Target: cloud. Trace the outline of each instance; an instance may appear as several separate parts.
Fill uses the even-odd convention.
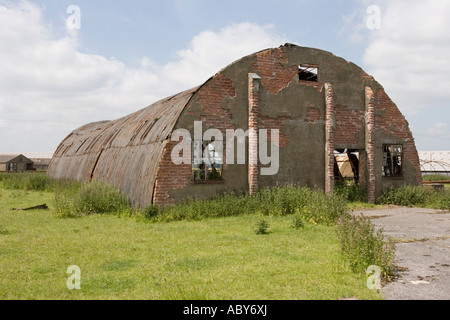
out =
[[[450,127],[438,123],[444,118],[450,118],[450,110],[447,105],[450,98],[450,91],[446,88],[450,87],[450,39],[448,32],[450,28],[450,2],[438,0],[398,0],[394,1],[380,0],[361,0],[354,11],[343,17],[343,26],[341,30],[341,35],[345,35],[350,42],[366,46],[361,66],[379,82],[409,121],[419,150],[430,149],[450,149]],[[367,22],[371,17],[367,9],[373,4],[377,5],[380,10],[380,29],[368,29]]]
[[[426,129],[420,137],[420,139],[423,144],[424,148],[419,149],[422,151],[439,150],[449,150],[448,146],[448,142],[450,139],[450,125],[445,122],[436,122],[431,126]]]
[[[437,0],[400,0],[396,1],[380,1],[382,29],[370,31],[369,43],[364,57],[364,61],[369,70],[375,77],[391,94],[407,114],[413,115],[449,100],[450,93],[447,89],[450,84],[450,59],[450,38],[447,33],[450,28],[450,20],[446,17],[450,16],[450,2]]]
[[[63,36],[57,37],[43,17],[44,8],[28,1],[4,2],[0,3],[0,75],[0,122],[3,138],[0,142],[0,152],[45,151],[54,150],[62,139],[77,126],[93,121],[117,118],[142,108],[162,98],[201,84],[225,66],[243,56],[269,47],[278,46],[287,40],[273,32],[273,26],[264,26],[248,23],[238,23],[229,25],[218,31],[209,30],[200,33],[193,38],[188,47],[178,50],[175,60],[165,65],[153,63],[151,57],[142,57],[140,67],[132,69],[117,59],[80,52],[77,32],[67,30]]]
[[[433,125],[433,127],[429,128],[427,131],[427,140],[441,139],[445,139],[446,140],[450,138],[449,130],[449,125],[446,123],[442,122],[438,122]]]
[[[343,23],[341,28],[339,31],[339,36],[346,36],[348,40],[352,43],[362,44],[366,42],[367,38],[367,25],[366,21],[367,19],[366,8],[368,7],[368,3],[363,4],[365,5],[360,5],[354,8],[354,10],[347,13],[341,18]]]
[[[231,24],[218,32],[210,31],[205,31],[194,37],[190,44],[190,48],[185,49],[178,51],[179,60],[168,64],[162,68],[164,75],[178,75],[169,80],[181,84],[183,83],[200,84],[224,67],[236,60],[251,53],[273,46],[278,46],[286,42],[284,37],[272,33],[273,26],[261,26],[250,23]]]

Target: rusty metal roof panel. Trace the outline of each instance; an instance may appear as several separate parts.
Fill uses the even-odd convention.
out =
[[[145,207],[150,203],[153,192],[154,182],[154,177],[156,176],[160,158],[161,158],[165,143],[155,143],[151,144],[123,148],[111,148],[104,151],[100,157],[94,173],[93,178],[101,182],[116,186],[124,193],[128,195],[132,203],[141,207]]]
[[[48,175],[55,178],[62,179],[72,179],[81,181],[85,181],[90,179],[91,173],[88,171],[94,162],[95,164],[96,154],[92,153],[93,154],[76,155],[61,157],[53,157],[50,164],[48,171]]]
[[[158,167],[165,145],[182,111],[193,95],[198,89],[198,87],[156,102],[148,107],[116,120],[91,123],[74,130],[59,146],[54,155],[48,170],[48,175],[57,178],[65,178],[86,181],[92,178],[116,187],[129,196],[131,201],[136,205],[144,207],[151,203],[151,198]]]

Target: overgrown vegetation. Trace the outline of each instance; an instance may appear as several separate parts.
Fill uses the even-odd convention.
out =
[[[117,189],[95,181],[82,183],[77,181],[61,179],[59,180],[50,178],[44,173],[21,173],[17,174],[3,173],[0,176],[0,181],[4,189],[17,189],[29,191],[39,191],[54,192],[55,196],[54,201],[55,213],[60,217],[78,217],[93,214],[116,213],[131,213],[132,209],[127,197],[123,195]]]
[[[5,189],[17,189],[39,191],[54,191],[56,185],[65,183],[61,181],[59,182],[46,176],[46,173],[22,173],[18,174],[14,173],[0,173],[0,181]]]
[[[118,189],[105,185],[93,180],[93,181],[71,186],[72,187],[58,188],[55,192],[55,211],[58,216],[63,217],[76,217],[94,214],[117,213],[131,212],[132,210],[127,197],[120,193]]]
[[[376,231],[368,218],[362,215],[360,216],[352,216],[351,218],[341,217],[337,224],[337,231],[341,244],[341,250],[349,262],[351,267],[354,272],[364,273],[369,266],[374,265],[380,268],[384,277],[389,279],[394,273],[394,267],[393,262],[395,251],[393,242],[385,239],[380,228]]]
[[[368,198],[366,190],[359,185],[352,183],[348,183],[345,181],[341,181],[337,180],[335,183],[334,193],[337,195],[344,197],[347,201],[351,203],[356,202],[367,202]]]
[[[54,179],[47,176],[45,172],[28,172],[26,173],[0,173],[0,185],[5,189],[15,189],[31,191],[40,191],[53,192],[57,190],[77,188],[81,186],[81,182],[76,181],[67,179]]]
[[[419,186],[404,186],[397,188],[392,188],[384,192],[382,196],[377,199],[377,203],[382,204],[390,204],[409,207],[415,207],[413,206],[445,210],[450,210],[450,190],[442,190],[440,191],[425,187]]]
[[[291,186],[261,189],[255,195],[240,195],[226,194],[218,196],[210,200],[202,200],[188,199],[177,205],[169,207],[163,209],[152,206],[144,210],[144,215],[154,221],[198,220],[208,218],[227,217],[254,214],[261,214],[267,216],[282,216],[295,214],[308,222],[316,224],[333,225],[338,218],[348,214],[346,201],[341,196],[333,195],[328,195],[320,191]]]

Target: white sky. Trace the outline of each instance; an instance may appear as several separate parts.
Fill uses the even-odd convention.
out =
[[[450,18],[450,0],[376,0],[372,1],[324,0],[237,1],[197,0],[150,1],[144,0],[115,1],[97,0],[74,0],[18,1],[0,0],[0,153],[13,152],[43,152],[54,151],[62,140],[74,129],[89,122],[117,118],[143,108],[162,98],[200,84],[230,63],[244,56],[269,47],[277,47],[287,42],[327,50],[359,65],[378,80],[408,120],[419,150],[450,150],[450,76]],[[66,9],[73,3],[80,8],[80,30],[68,30],[66,20],[71,16]],[[374,16],[366,11],[372,4],[380,9],[380,28],[369,28],[366,22]]]

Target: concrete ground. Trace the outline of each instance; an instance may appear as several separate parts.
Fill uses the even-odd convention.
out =
[[[373,209],[355,210],[354,214],[363,214],[371,219],[376,228],[382,228],[385,236],[395,240],[396,253],[394,263],[401,269],[393,281],[383,286],[382,293],[386,300],[450,300],[450,212],[428,209],[414,208],[390,207],[386,209]]]

